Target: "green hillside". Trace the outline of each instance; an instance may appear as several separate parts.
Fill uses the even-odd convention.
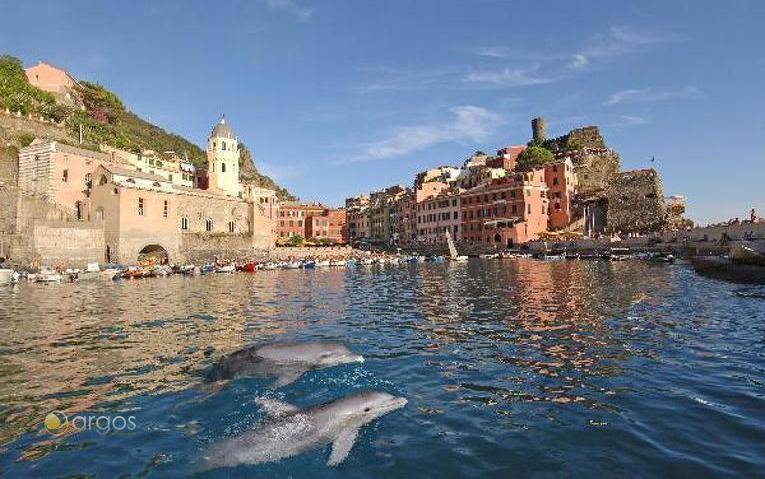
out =
[[[69,138],[78,140],[82,131],[82,147],[98,150],[100,143],[135,152],[147,149],[153,150],[161,155],[166,151],[173,151],[188,158],[197,167],[207,166],[206,152],[199,147],[180,136],[169,132],[142,119],[127,109],[118,96],[99,84],[81,81],[75,92],[84,106],[84,110],[77,107],[57,103],[54,96],[29,84],[20,59],[4,54],[0,58],[0,109],[29,114],[58,122]],[[286,189],[280,187],[268,176],[260,174],[252,163],[252,157],[245,148],[242,157],[242,181],[276,190],[281,199],[294,199]],[[27,132],[16,133],[14,138],[6,138],[23,146],[34,138],[34,128]]]

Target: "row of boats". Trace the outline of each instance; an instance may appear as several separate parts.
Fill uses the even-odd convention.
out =
[[[393,265],[426,262],[445,262],[449,257],[439,256],[399,255],[377,255],[346,258],[289,260],[285,261],[250,262],[243,264],[232,263],[223,265],[210,263],[199,265],[142,265],[126,266],[111,264],[101,266],[97,263],[90,263],[84,270],[78,269],[57,270],[44,268],[37,272],[16,271],[11,269],[0,269],[0,284],[10,284],[22,281],[44,283],[97,280],[127,280],[154,277],[164,277],[177,274],[190,276],[233,273],[238,271],[245,272],[265,271],[289,269],[347,268],[358,266],[389,264]]]

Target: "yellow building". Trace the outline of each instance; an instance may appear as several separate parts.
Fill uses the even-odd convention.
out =
[[[238,140],[231,129],[226,123],[224,116],[213,129],[208,140],[208,167],[209,189],[218,191],[228,196],[243,197],[239,182],[239,162],[240,154],[238,148]]]

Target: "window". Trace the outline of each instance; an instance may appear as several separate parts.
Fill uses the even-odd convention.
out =
[[[189,222],[187,217],[182,217],[181,220],[181,229],[184,230],[188,230],[189,228]]]
[[[527,210],[528,214],[531,214],[531,206],[530,202],[527,206]]]
[[[213,221],[210,219],[206,219],[205,222],[205,228],[207,232],[211,232],[213,229]]]
[[[96,220],[101,221],[104,219],[104,210],[102,207],[98,207],[96,211]]]
[[[222,143],[222,150],[225,151],[226,149],[226,145],[225,141],[223,142]]]
[[[62,175],[62,181],[64,182],[68,182],[68,169],[64,169]]]
[[[143,198],[139,198],[138,201],[138,215],[140,216],[144,216],[144,200]]]
[[[168,218],[169,204],[167,200],[164,200],[163,209],[163,216]]]
[[[558,177],[554,177],[553,180],[553,185],[558,185],[559,182]]]
[[[235,225],[233,221],[229,221],[228,224],[228,229],[229,233],[233,233],[235,230]]]
[[[173,180],[173,175],[171,174],[168,175],[168,179],[171,183]]]
[[[221,164],[221,172],[225,173],[226,171],[226,165],[223,161]]]

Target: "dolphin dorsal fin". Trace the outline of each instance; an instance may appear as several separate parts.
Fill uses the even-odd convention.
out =
[[[266,414],[270,416],[283,416],[299,411],[298,407],[283,401],[266,398],[261,398],[256,401]]]

